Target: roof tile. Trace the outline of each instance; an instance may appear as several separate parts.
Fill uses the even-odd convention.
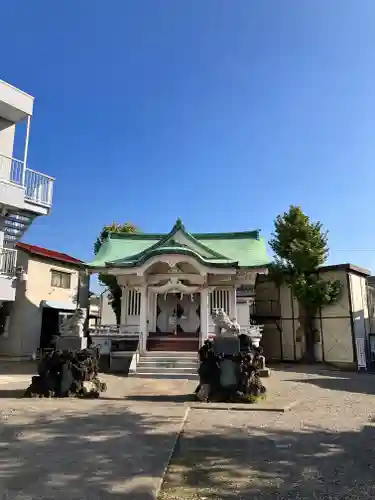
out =
[[[21,242],[16,243],[16,248],[30,254],[62,262],[74,264],[83,264],[83,261],[82,261],[64,253],[62,253],[47,249],[42,247]]]

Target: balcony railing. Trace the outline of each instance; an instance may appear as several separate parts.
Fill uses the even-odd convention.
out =
[[[54,178],[25,167],[22,161],[0,154],[0,179],[25,187],[25,198],[30,201],[50,207],[52,204]]]
[[[11,276],[15,275],[16,270],[17,258],[17,250],[8,248],[0,248],[0,275],[11,275]]]

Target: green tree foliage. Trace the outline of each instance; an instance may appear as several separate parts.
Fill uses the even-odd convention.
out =
[[[108,289],[110,293],[110,302],[116,317],[117,324],[120,324],[121,318],[121,289],[117,282],[116,277],[107,274],[99,273],[99,282]],[[110,233],[134,233],[138,232],[136,226],[129,222],[121,224],[113,222],[112,224],[104,226],[94,244],[94,251],[95,255],[98,253],[103,243],[108,237]]]
[[[285,283],[290,287],[294,296],[298,300],[300,307],[300,322],[303,329],[305,344],[304,360],[310,362],[315,361],[314,345],[316,341],[316,332],[314,328],[314,319],[319,309],[338,300],[342,286],[338,280],[324,280],[319,277],[318,272],[319,267],[325,263],[329,251],[327,233],[320,222],[313,222],[296,206],[290,206],[288,211],[276,218],[270,246],[274,253],[274,262],[271,267],[271,275],[278,284]]]

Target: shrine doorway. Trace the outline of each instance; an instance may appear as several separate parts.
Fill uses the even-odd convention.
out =
[[[175,293],[168,293],[166,294],[159,294],[157,298],[156,311],[156,332],[160,334],[184,336],[184,335],[199,335],[201,326],[200,293],[189,294]]]

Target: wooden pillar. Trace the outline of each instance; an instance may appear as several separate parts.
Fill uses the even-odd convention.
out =
[[[126,326],[127,320],[127,316],[128,296],[128,288],[124,286],[121,287],[122,292],[121,299],[121,314],[120,323],[122,326]]]
[[[206,288],[201,291],[200,295],[201,301],[200,317],[201,323],[201,327],[200,344],[202,345],[208,337],[209,317],[209,290],[210,289]]]
[[[153,314],[152,319],[153,317],[152,326],[152,331],[156,332],[157,320],[157,311],[158,297],[158,293],[154,293],[153,302]]]
[[[143,286],[140,291],[141,293],[140,316],[140,320],[139,329],[141,337],[141,346],[142,352],[146,350],[148,330],[147,324],[148,308],[147,286]]]

